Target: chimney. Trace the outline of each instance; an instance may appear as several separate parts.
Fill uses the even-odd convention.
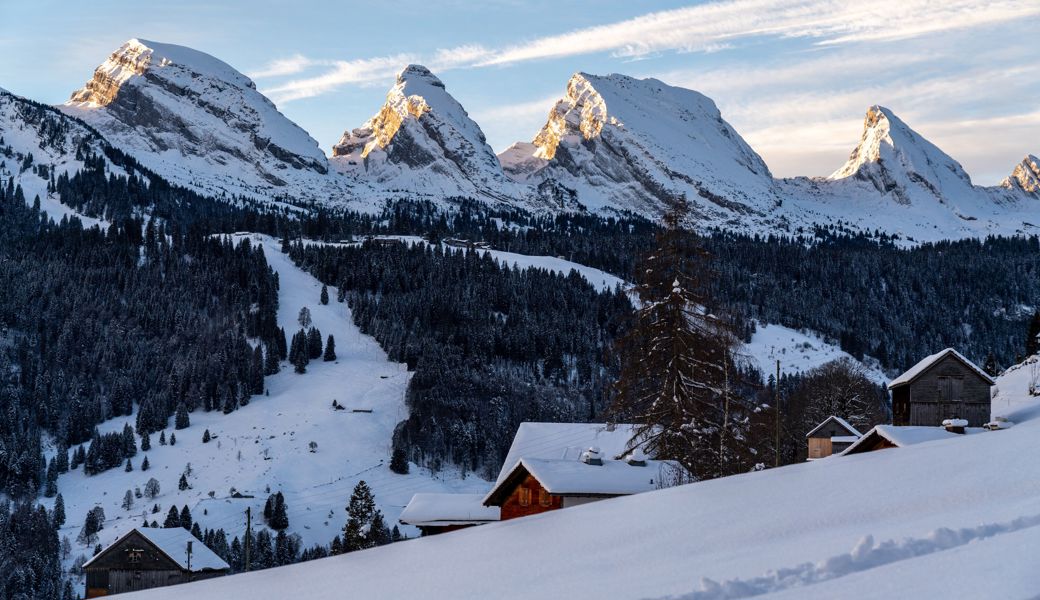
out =
[[[601,457],[600,448],[593,446],[584,451],[581,456],[581,461],[587,465],[602,466],[603,463]]]
[[[949,432],[957,434],[965,434],[965,429],[968,424],[967,420],[956,418],[947,419],[942,422],[942,426]]]

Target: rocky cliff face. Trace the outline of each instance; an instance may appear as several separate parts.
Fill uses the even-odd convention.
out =
[[[1028,155],[1018,164],[1014,168],[1010,176],[1002,181],[1001,186],[1014,191],[1040,198],[1040,159],[1033,155]]]
[[[184,47],[134,39],[124,44],[101,65],[84,87],[74,92],[61,109],[94,125],[114,144],[134,155],[139,161],[177,182],[206,192],[268,196],[282,194],[304,194],[318,190],[328,170],[326,157],[311,137],[277,110],[272,102],[256,90],[254,82],[225,63],[206,54]]]
[[[597,76],[578,72],[568,81],[566,93],[550,110],[546,123],[530,143],[516,144],[499,156],[505,170],[513,179],[557,192],[561,189],[572,191],[577,203],[587,207],[632,210],[645,214],[659,214],[670,199],[683,194],[692,203],[698,220],[727,220],[768,213],[778,202],[774,183],[767,166],[722,117],[714,102],[697,92],[671,86],[654,79],[641,80],[621,75]]]
[[[333,165],[337,170],[378,186],[423,195],[473,196],[505,202],[518,201],[531,195],[528,190],[505,177],[497,158],[486,142],[484,134],[463,108],[447,91],[442,81],[422,65],[409,65],[400,72],[383,105],[376,114],[359,128],[348,130],[333,148]]]

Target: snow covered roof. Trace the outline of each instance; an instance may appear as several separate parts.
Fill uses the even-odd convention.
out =
[[[993,379],[984,371],[961,354],[952,348],[947,348],[939,352],[924,358],[904,373],[888,384],[889,389],[910,383],[925,371],[940,360],[948,355],[951,355],[973,370],[977,374],[991,385],[995,383]]]
[[[832,443],[852,443],[859,440],[860,436],[851,435],[849,436],[832,436],[830,439]]]
[[[627,451],[635,430],[635,425],[627,424],[617,424],[612,427],[602,423],[559,423],[525,422],[520,424],[495,484],[501,483],[521,458],[562,459],[578,460],[582,452],[593,446],[598,447],[604,458],[617,458]]]
[[[190,572],[198,572],[208,570],[220,570],[231,569],[228,564],[188,531],[180,527],[171,528],[135,528],[121,537],[109,547],[109,549],[117,545],[124,539],[136,532],[153,544],[155,547],[185,570],[189,569],[187,547],[188,543],[192,542],[192,550],[190,560]],[[88,566],[99,557],[106,553],[107,549],[89,560],[83,566]]]
[[[906,426],[878,425],[842,452],[841,455],[852,454],[864,451],[866,447],[880,438],[886,440],[897,447],[904,447],[921,443],[961,437],[963,434],[952,433],[941,427],[923,426]],[[982,428],[965,428],[965,434],[971,434],[980,433],[986,430]]]
[[[672,461],[646,460],[644,466],[634,466],[623,460],[604,460],[601,465],[588,464],[576,459],[549,459],[522,457],[509,471],[508,475],[491,490],[483,500],[486,505],[495,502],[501,502],[516,483],[530,473],[550,494],[564,496],[609,497],[642,493],[665,487],[660,484],[671,469],[680,469],[679,464]]]
[[[811,437],[818,431],[830,422],[835,422],[851,434],[858,437],[863,435],[859,431],[844,419],[835,415],[831,415],[812,430],[806,434],[807,438]]]
[[[487,507],[482,504],[483,494],[420,493],[416,493],[402,512],[399,519],[402,524],[418,526],[430,526],[460,524],[478,524],[500,520],[500,507]]]

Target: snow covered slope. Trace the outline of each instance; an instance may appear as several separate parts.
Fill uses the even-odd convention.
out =
[[[76,158],[77,149],[101,155],[108,142],[84,124],[61,113],[53,108],[30,101],[0,89],[0,177],[4,183],[13,178],[15,184],[21,186],[27,203],[32,204],[36,198],[40,198],[41,208],[57,221],[66,216],[76,216],[88,227],[101,221],[82,215],[62,204],[56,194],[48,193],[48,185],[51,175],[72,174],[83,168],[83,161]],[[109,170],[116,174],[126,174],[108,163]]]
[[[253,397],[249,404],[230,414],[196,411],[190,414],[191,426],[182,430],[166,429],[166,438],[176,432],[176,446],[158,445],[158,433],[151,436],[152,449],[133,458],[134,472],[115,469],[87,477],[81,468],[60,476],[58,485],[65,501],[68,520],[62,534],[74,541],[90,507],[103,506],[107,519],[99,541],[106,545],[143,521],[142,511],[161,525],[170,507],[187,505],[201,528],[224,528],[230,536],[242,535],[245,509],[252,506],[255,527],[263,525],[261,514],[269,492],[283,492],[288,506],[289,533],[300,533],[305,545],[328,544],[346,522],[345,506],[356,483],[363,479],[371,486],[388,524],[394,524],[414,492],[453,492],[486,493],[491,484],[474,477],[461,479],[449,469],[433,476],[413,465],[409,475],[398,475],[389,470],[391,435],[396,424],[408,415],[403,396],[411,375],[405,365],[390,362],[375,340],[358,332],[347,306],[333,301],[326,305],[319,304],[321,283],[296,267],[279,249],[279,241],[263,236],[253,236],[252,241],[263,245],[268,261],[280,279],[278,323],[290,334],[299,329],[296,318],[301,307],[308,306],[314,323],[325,336],[334,335],[338,360],[334,362],[311,361],[305,374],[299,375],[285,362],[280,373],[264,379],[269,395]],[[155,500],[138,499],[130,512],[120,507],[125,491],[144,486],[151,476],[160,481],[161,493]],[[189,462],[192,468],[191,489],[178,491],[178,479]],[[117,418],[103,424],[100,431],[120,431],[132,418]],[[255,499],[232,499],[231,487]],[[146,454],[152,467],[143,473],[139,466]],[[90,550],[75,543],[72,558]],[[214,439],[204,444],[201,437],[207,428]],[[158,503],[162,512],[151,515],[152,503]],[[347,410],[333,410],[333,398]],[[318,444],[315,453],[309,450],[310,441]],[[418,532],[404,528],[412,536]]]
[[[1035,186],[1036,165],[1027,158],[1014,169],[1012,176],[999,186],[989,187],[976,186],[958,162],[934,145],[885,107],[873,106],[867,110],[861,140],[845,164],[827,178],[797,178],[785,180],[781,183],[794,222],[807,223],[840,223],[861,231],[876,229],[920,241],[999,235],[1036,234],[1040,229],[1040,199]]]
[[[333,167],[363,180],[367,180],[385,189],[436,197],[467,196],[509,203],[531,196],[526,186],[518,185],[507,178],[479,126],[470,119],[466,111],[447,91],[442,81],[423,65],[407,65],[401,72],[378,113],[360,127],[344,133],[340,142],[333,147]]]
[[[327,176],[328,162],[314,138],[278,111],[272,102],[256,90],[254,82],[227,64],[209,55],[183,46],[133,39],[124,44],[96,69],[92,78],[61,107],[65,112],[80,117],[98,129],[114,144],[138,159],[141,163],[175,182],[214,195],[243,195],[267,199],[287,195],[301,201],[340,191],[346,183]]]
[[[543,192],[572,193],[575,201],[591,209],[608,208],[633,211],[647,215],[660,214],[664,202],[682,193],[694,204],[697,219],[717,222],[763,214],[774,208],[778,200],[772,176],[764,162],[722,117],[713,101],[697,92],[665,84],[655,79],[641,80],[618,74],[603,76],[577,73],[568,81],[566,95],[550,110],[548,121],[530,144],[516,144],[499,156],[507,173],[519,181],[543,185]]]
[[[133,598],[170,600],[188,595],[197,600],[249,597],[258,600],[302,595],[315,600],[341,598],[344,588],[364,598],[529,598],[610,599],[673,598],[708,600],[745,597],[819,599],[870,597],[968,599],[1034,597],[1040,585],[1034,557],[1040,548],[1040,464],[1035,459],[1036,438],[1040,433],[1040,400],[1026,395],[1027,364],[1000,377],[995,413],[1006,411],[1017,424],[1009,429],[847,457],[838,457],[605,501],[278,569],[145,592]]]
[[[782,375],[803,373],[832,361],[842,359],[849,359],[862,364],[867,376],[873,381],[879,384],[888,383],[888,378],[873,359],[866,359],[860,362],[836,345],[828,342],[813,332],[805,332],[778,325],[756,323],[757,327],[750,343],[743,346],[743,353],[757,365],[764,378],[775,373],[776,361],[780,361]]]

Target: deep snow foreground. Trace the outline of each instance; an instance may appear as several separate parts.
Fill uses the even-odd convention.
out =
[[[994,413],[1017,421],[1011,429],[848,457],[839,457],[606,501],[278,569],[145,592],[136,597],[154,599],[191,597],[195,599],[307,597],[316,600],[341,598],[347,589],[355,597],[428,599],[546,597],[576,599],[773,597],[778,598],[1031,598],[1040,590],[1040,573],[1034,559],[1040,548],[1040,466],[1035,449],[1040,430],[1040,399],[1027,396],[1031,365],[1022,365],[998,379]]]
[[[88,510],[100,504],[107,518],[98,542],[106,546],[131,528],[143,524],[142,512],[161,526],[170,507],[187,505],[201,528],[224,528],[230,538],[244,532],[246,507],[252,507],[253,528],[263,527],[262,510],[269,493],[282,491],[288,504],[289,533],[300,533],[305,545],[328,544],[346,522],[345,506],[355,485],[362,479],[369,483],[388,524],[394,524],[414,492],[455,492],[486,493],[491,484],[475,477],[462,479],[449,470],[435,476],[414,466],[408,475],[393,474],[388,468],[393,427],[408,415],[403,395],[410,377],[405,365],[391,362],[373,338],[361,334],[353,323],[347,305],[335,302],[336,290],[330,287],[331,303],[319,304],[321,284],[280,252],[278,241],[265,236],[248,236],[263,246],[268,262],[278,274],[280,283],[278,321],[290,337],[298,329],[297,314],[306,305],[323,336],[335,335],[337,362],[312,361],[301,376],[283,361],[281,373],[264,379],[270,396],[254,396],[248,405],[228,414],[198,410],[190,414],[191,426],[182,430],[166,429],[165,436],[176,433],[176,446],[158,444],[159,434],[151,435],[151,450],[134,456],[132,473],[119,468],[88,477],[79,468],[58,478],[68,517],[61,534],[73,541],[71,560],[82,552],[89,557],[93,549],[74,543]],[[143,488],[151,476],[160,481],[161,493],[156,499],[137,498],[131,511],[120,508],[126,489]],[[100,431],[119,431],[134,418],[119,417],[102,424]],[[178,478],[189,462],[193,473],[188,478],[192,489],[178,491]],[[231,499],[231,488],[255,498]],[[142,473],[139,465],[146,454],[152,468]],[[203,432],[208,429],[213,439],[203,445]],[[333,398],[347,410],[333,410]],[[406,534],[417,535],[416,529],[404,527]],[[159,504],[160,512],[151,514],[152,504]],[[313,454],[308,447],[311,441],[318,444]]]

